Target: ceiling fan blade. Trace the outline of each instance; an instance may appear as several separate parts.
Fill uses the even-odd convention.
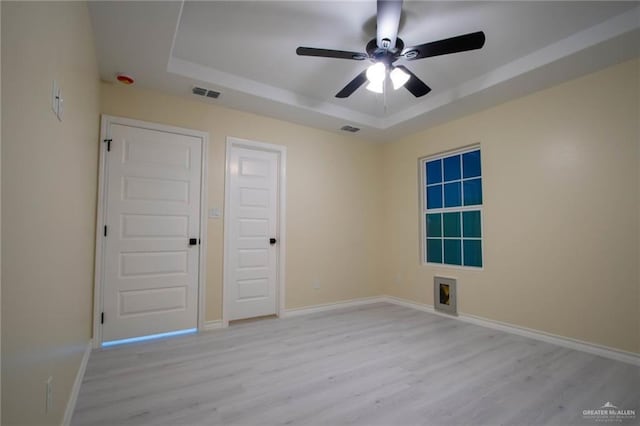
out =
[[[402,11],[402,0],[377,0],[377,45],[381,48],[394,48],[396,44],[396,40]],[[387,46],[383,45],[383,39],[389,39],[389,45]]]
[[[425,95],[431,91],[431,88],[429,87],[420,79],[408,69],[404,66],[400,65],[397,65],[396,68],[400,68],[404,71],[410,75],[410,79],[405,83],[404,87],[416,97],[420,97]]]
[[[423,58],[449,54],[454,53],[478,49],[483,48],[485,41],[485,34],[481,31],[445,39],[403,49],[402,55],[408,60],[415,60]]]
[[[296,50],[297,55],[304,56],[309,56],[322,57],[344,59],[363,60],[369,57],[366,53],[345,51],[338,50],[324,49],[306,47],[298,47]]]
[[[337,98],[346,98],[348,97],[367,81],[366,69],[359,74],[352,80],[341,90],[334,96]]]

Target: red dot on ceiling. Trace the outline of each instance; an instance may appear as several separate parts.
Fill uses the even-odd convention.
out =
[[[134,81],[133,77],[123,74],[118,74],[116,78],[118,82],[119,82],[126,85],[131,85],[135,82]]]

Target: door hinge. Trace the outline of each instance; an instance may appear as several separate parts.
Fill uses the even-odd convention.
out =
[[[112,139],[104,139],[104,141],[107,145],[107,151],[110,151]]]
[[[108,233],[106,224],[104,227],[104,229],[103,233],[104,237],[106,237]]]
[[[101,315],[101,324],[104,324],[104,312],[102,312]]]

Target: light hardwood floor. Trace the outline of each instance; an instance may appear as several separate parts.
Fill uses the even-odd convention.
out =
[[[634,409],[640,416],[640,368],[588,354],[399,306],[381,303],[286,319],[271,319],[234,325],[227,329],[164,340],[95,351],[91,355],[72,421],[74,425],[109,425],[132,424],[165,425],[344,425],[539,425],[599,424],[583,418],[583,410],[599,408],[608,401],[623,409]]]

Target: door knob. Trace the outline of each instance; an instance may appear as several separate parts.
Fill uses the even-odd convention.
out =
[[[190,246],[194,246],[198,244],[199,242],[197,238],[190,238],[189,240],[189,244]]]
[[[271,246],[272,245],[275,245],[277,243],[277,239],[275,238],[270,238],[269,242]]]

